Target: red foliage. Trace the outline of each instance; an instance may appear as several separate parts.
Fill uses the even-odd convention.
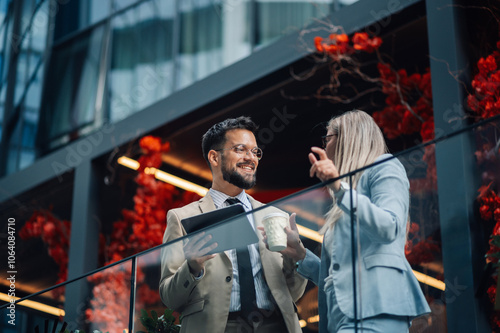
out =
[[[477,198],[480,207],[479,210],[480,215],[486,224],[495,224],[491,230],[489,242],[489,248],[486,254],[486,262],[491,264],[498,265],[499,261],[498,255],[500,254],[500,248],[498,245],[498,238],[500,235],[500,198],[496,192],[491,189],[492,181],[487,185],[483,185],[478,189],[479,194]],[[492,283],[487,291],[488,296],[491,303],[494,305],[497,291],[497,284],[498,276],[496,271]],[[494,331],[500,329],[500,312],[494,312],[490,318]]]
[[[351,40],[352,44],[350,42],[349,36],[345,34],[331,34],[327,40],[318,36],[314,38],[315,49],[319,52],[324,53],[333,58],[341,57],[346,55],[350,55],[356,52],[361,51],[369,53],[375,52],[382,45],[382,39],[378,37],[370,38],[367,33],[355,33]]]
[[[144,155],[140,157],[138,161],[140,164],[139,172],[144,171],[144,168],[149,167],[159,168],[162,163],[162,154],[170,152],[170,146],[169,142],[162,143],[160,138],[152,136],[146,136],[140,139],[139,144],[143,151]]]
[[[424,74],[415,73],[409,76],[404,69],[396,71],[387,64],[383,63],[378,63],[378,67],[382,88],[382,92],[387,95],[385,100],[386,104],[382,111],[373,112],[373,117],[388,139],[394,139],[403,135],[408,135],[419,133],[424,143],[435,138],[432,99],[432,91],[430,74],[430,70],[428,67]],[[435,189],[437,185],[437,179],[434,149],[434,145],[424,147],[425,150],[423,160],[427,165],[427,176],[426,182],[428,189]]]
[[[34,212],[30,218],[21,229],[19,233],[21,239],[26,240],[34,238],[41,238],[46,245],[49,256],[52,258],[59,267],[58,277],[56,284],[62,283],[67,280],[68,268],[68,261],[69,243],[71,228],[70,222],[65,220],[61,220],[54,216],[52,212],[47,210],[39,210]],[[57,299],[64,293],[64,288],[57,288],[52,291],[53,297]]]
[[[471,83],[473,90],[473,92],[467,96],[467,106],[482,119],[486,119],[494,116],[500,114],[500,65],[500,42],[498,42],[496,50],[486,57],[480,58],[477,64],[477,73]]]
[[[420,228],[417,223],[412,222],[409,226],[408,232],[407,241],[405,245],[405,254],[408,261],[411,265],[415,266],[420,264],[425,263],[431,262],[435,260],[435,255],[440,252],[440,247],[430,238],[422,240],[419,234]]]
[[[424,141],[432,140],[434,137],[432,99],[432,91],[429,67],[424,74],[415,73],[408,77],[406,70],[402,69],[397,71],[391,68],[388,64],[382,63],[377,64],[380,76],[380,81],[382,85],[382,92],[387,95],[386,100],[386,105],[384,109],[373,114],[374,119],[383,131],[387,138],[392,139],[396,138],[402,135],[409,134],[419,133]]]

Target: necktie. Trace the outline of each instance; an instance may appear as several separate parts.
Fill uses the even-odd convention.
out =
[[[256,308],[256,299],[254,282],[248,247],[244,245],[244,247],[236,249],[239,277],[241,310],[243,318],[247,320],[252,311]],[[228,198],[226,201],[231,205],[238,203],[242,203],[236,198]]]

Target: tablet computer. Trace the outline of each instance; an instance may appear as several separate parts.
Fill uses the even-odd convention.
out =
[[[197,215],[180,220],[189,238],[189,234],[204,230],[208,234],[212,235],[212,240],[207,246],[215,242],[219,245],[207,254],[217,253],[232,249],[239,248],[258,242],[258,237],[250,222],[242,204],[236,204]]]

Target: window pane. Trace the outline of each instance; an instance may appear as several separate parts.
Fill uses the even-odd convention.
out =
[[[220,0],[215,1],[201,0],[188,0],[179,3],[180,34],[178,64],[176,71],[176,88],[183,88],[251,54],[250,32],[251,12],[251,0],[232,1]]]
[[[42,107],[47,116],[45,124],[50,141],[51,140],[92,123],[95,116],[95,105],[100,67],[100,62],[102,50],[102,41],[104,37],[104,26],[99,26],[76,39],[57,47],[53,51],[49,68],[50,77],[48,78],[46,102]]]
[[[88,7],[89,16],[88,20],[90,25],[99,21],[105,18],[110,15],[111,9],[111,4],[110,0],[92,0],[88,3],[89,9]]]
[[[325,0],[312,2],[301,0],[288,0],[284,1],[278,0],[257,0],[256,6],[257,16],[257,30],[256,45],[262,45],[269,44],[274,40],[288,33],[302,29],[309,24],[313,23],[315,18],[320,18],[328,15],[331,2],[330,0]]]
[[[231,64],[247,56],[251,53],[250,32],[251,21],[250,12],[251,1],[249,0],[231,1],[224,0],[220,1],[216,1],[213,6],[215,7],[222,24],[222,37],[223,59],[223,65],[226,66]]]
[[[133,4],[138,2],[140,0],[114,0],[114,7],[115,11],[125,8]],[[172,3],[176,1],[174,1],[167,1]]]
[[[190,84],[205,77],[223,67],[222,36],[222,22],[220,16],[220,5],[214,6],[212,2],[206,0],[204,1],[187,0],[179,3],[180,35],[179,56],[176,87],[181,88],[185,87]]]
[[[37,51],[41,52],[45,49],[47,33],[48,30],[49,16],[50,11],[49,6],[49,1],[46,1],[42,4],[41,4],[33,19],[32,26],[30,30],[31,40],[31,49]]]
[[[17,171],[18,165],[19,150],[20,142],[21,125],[18,121],[10,138],[8,149],[7,166],[7,174],[13,173],[13,172]]]
[[[114,18],[112,22],[113,36],[110,81],[110,117],[112,122],[122,119],[129,115],[138,111],[165,97],[172,92],[172,70],[173,66],[172,53],[172,44],[174,9],[174,2],[148,1]]]
[[[29,166],[34,162],[35,158],[35,151],[32,149],[28,149],[24,148],[20,151],[19,168],[20,170]]]
[[[23,113],[23,117],[24,121],[23,120],[22,145],[23,148],[29,148],[33,149],[35,146],[35,142],[36,127],[38,120],[38,113],[36,109],[25,109]]]
[[[19,103],[23,93],[26,86],[26,80],[28,68],[28,55],[27,50],[23,48],[23,49],[19,55],[17,65],[16,87],[15,92],[15,98],[14,102],[16,106]]]

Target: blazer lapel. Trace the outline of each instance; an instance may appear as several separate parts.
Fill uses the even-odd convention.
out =
[[[216,208],[212,198],[208,193],[207,195],[198,201],[200,210],[204,213],[215,210]]]

